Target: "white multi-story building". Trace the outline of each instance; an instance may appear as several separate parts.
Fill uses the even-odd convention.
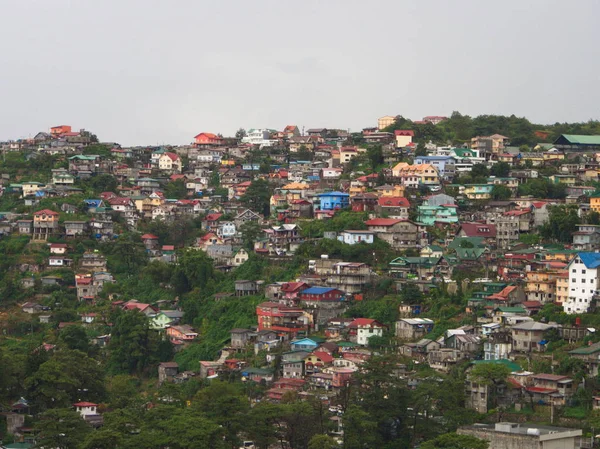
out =
[[[266,146],[270,146],[275,142],[270,139],[271,131],[267,129],[250,129],[247,134],[242,140],[243,143],[248,143],[254,145],[258,145],[262,147]]]
[[[568,314],[587,313],[590,309],[596,293],[599,289],[599,274],[598,270],[600,266],[600,253],[592,252],[581,252],[567,265],[568,279],[568,295],[566,301],[563,302],[563,311]]]

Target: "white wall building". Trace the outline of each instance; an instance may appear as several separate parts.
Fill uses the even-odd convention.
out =
[[[568,314],[587,313],[592,303],[593,297],[599,288],[598,269],[600,266],[600,253],[590,252],[583,252],[578,254],[567,266],[569,284],[567,300],[563,304],[563,311]]]
[[[356,230],[347,230],[340,233],[338,240],[346,244],[352,245],[364,242],[368,244],[372,244],[374,240],[374,233],[370,231]]]

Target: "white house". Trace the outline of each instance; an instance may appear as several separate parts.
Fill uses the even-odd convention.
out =
[[[569,284],[567,300],[563,302],[563,311],[568,314],[584,313],[588,312],[594,296],[599,288],[599,276],[598,269],[600,266],[600,253],[590,252],[580,252],[567,266]]]
[[[226,222],[220,222],[216,230],[216,233],[218,237],[225,238],[231,238],[235,236],[237,231],[236,230],[236,226],[234,222],[230,222],[228,221]]]
[[[373,319],[362,318],[358,318],[348,325],[348,329],[350,330],[351,339],[354,340],[358,344],[363,345],[367,345],[370,337],[377,336],[382,336],[384,326],[380,323]]]
[[[374,232],[370,231],[358,230],[346,230],[342,231],[338,237],[338,240],[346,244],[353,245],[359,243],[364,242],[368,244],[372,244],[374,240]]]
[[[158,167],[160,170],[164,170],[177,172],[181,172],[182,166],[181,160],[179,156],[175,153],[169,152],[164,152],[158,160]]]
[[[87,417],[85,416],[97,415],[97,404],[89,402],[79,402],[72,405],[74,406],[76,411],[80,413],[83,418]]]
[[[270,139],[271,133],[268,129],[249,129],[247,134],[242,140],[243,143],[247,143],[253,145],[258,145],[262,147],[265,146],[270,146],[275,142]]]

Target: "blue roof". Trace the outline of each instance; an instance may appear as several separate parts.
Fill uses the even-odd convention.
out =
[[[305,345],[312,345],[316,346],[319,344],[313,340],[309,338],[302,338],[304,339],[295,340],[289,343],[292,345],[296,345],[300,344]]]
[[[320,194],[319,193],[319,197],[324,196],[342,196],[349,197],[349,195],[350,194],[337,191],[332,191],[334,192],[327,192]]]
[[[586,266],[588,268],[596,268],[600,267],[600,253],[592,252],[580,252],[582,253],[578,253],[578,255]]]
[[[415,160],[446,160],[453,159],[453,157],[451,156],[445,156],[439,155],[441,156],[417,156],[416,155]]]
[[[321,287],[311,287],[302,291],[302,294],[323,294],[337,289],[333,288]]]

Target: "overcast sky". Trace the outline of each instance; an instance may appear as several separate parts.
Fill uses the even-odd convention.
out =
[[[232,135],[238,128],[265,127],[279,129],[290,123],[303,127],[349,128],[355,130],[375,125],[379,116],[400,114],[416,120],[426,115],[449,115],[454,109],[471,116],[486,113],[525,116],[536,122],[577,121],[599,118],[600,78],[600,1],[510,0],[499,1],[303,0],[170,0],[0,0],[0,140],[23,138],[62,123],[94,131],[102,141],[116,141],[125,145],[186,144],[200,131]]]

